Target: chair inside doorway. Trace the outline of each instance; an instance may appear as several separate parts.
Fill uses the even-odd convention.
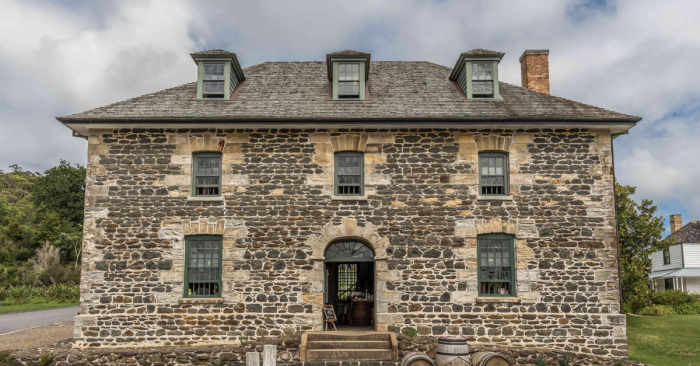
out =
[[[374,254],[368,246],[358,241],[342,241],[331,244],[327,250],[325,263],[327,276],[325,293],[326,304],[334,307],[338,316],[338,324],[343,328],[364,328],[364,330],[371,330],[373,326],[374,310]]]

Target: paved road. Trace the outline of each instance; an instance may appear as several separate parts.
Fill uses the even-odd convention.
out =
[[[56,323],[73,321],[78,312],[78,306],[71,307],[43,310],[4,314],[0,315],[0,334],[4,334],[9,332],[41,326],[51,325]]]

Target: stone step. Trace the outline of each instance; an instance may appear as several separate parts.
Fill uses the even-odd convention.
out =
[[[388,349],[309,349],[307,352],[307,358],[309,361],[314,360],[334,360],[338,361],[359,360],[392,361],[392,351]]]
[[[370,333],[343,333],[326,332],[322,333],[308,333],[308,342],[315,341],[390,341],[391,337],[389,333],[378,333],[374,332]]]
[[[391,350],[391,340],[370,340],[372,341],[364,340],[328,340],[326,341],[310,341],[308,347],[309,350],[314,349],[380,349]]]

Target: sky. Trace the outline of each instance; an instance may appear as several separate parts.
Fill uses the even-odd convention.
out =
[[[185,0],[99,1],[62,0],[58,1],[0,0],[0,171],[16,163],[26,170],[43,171],[63,161],[86,164],[86,142],[56,121],[54,117],[68,115],[196,80],[196,67],[188,53],[218,47],[237,53],[243,68],[267,61],[324,61],[326,53],[348,48],[372,53],[372,60],[428,61],[452,67],[461,52],[478,47],[507,53],[498,68],[500,80],[520,86],[520,67],[518,59],[525,49],[549,48],[551,94],[644,118],[633,130],[615,140],[615,161],[618,183],[637,187],[636,199],[652,199],[668,222],[668,214],[683,214],[683,221],[700,220],[700,27],[700,0],[571,0],[488,1],[366,0],[344,1],[189,1]]]

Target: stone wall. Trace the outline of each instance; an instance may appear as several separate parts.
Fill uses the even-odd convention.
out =
[[[95,133],[89,137],[89,149],[81,309],[76,322],[76,347],[164,346],[238,343],[252,339],[281,336],[322,329],[324,248],[337,238],[356,238],[372,246],[376,255],[376,321],[378,330],[399,332],[412,327],[420,335],[463,335],[476,344],[553,347],[576,352],[621,356],[626,354],[625,318],[620,316],[610,133],[604,131],[554,130],[150,130],[128,129]],[[516,237],[517,298],[502,301],[477,297],[476,236],[485,233],[509,233]],[[182,299],[185,236],[200,233],[223,235],[223,299],[211,300]],[[365,196],[352,199],[333,196],[333,153],[346,150],[365,151]],[[490,199],[478,195],[477,159],[479,151],[500,151],[509,153],[510,197]],[[191,198],[192,152],[219,151],[223,157],[223,183],[221,199]]]

